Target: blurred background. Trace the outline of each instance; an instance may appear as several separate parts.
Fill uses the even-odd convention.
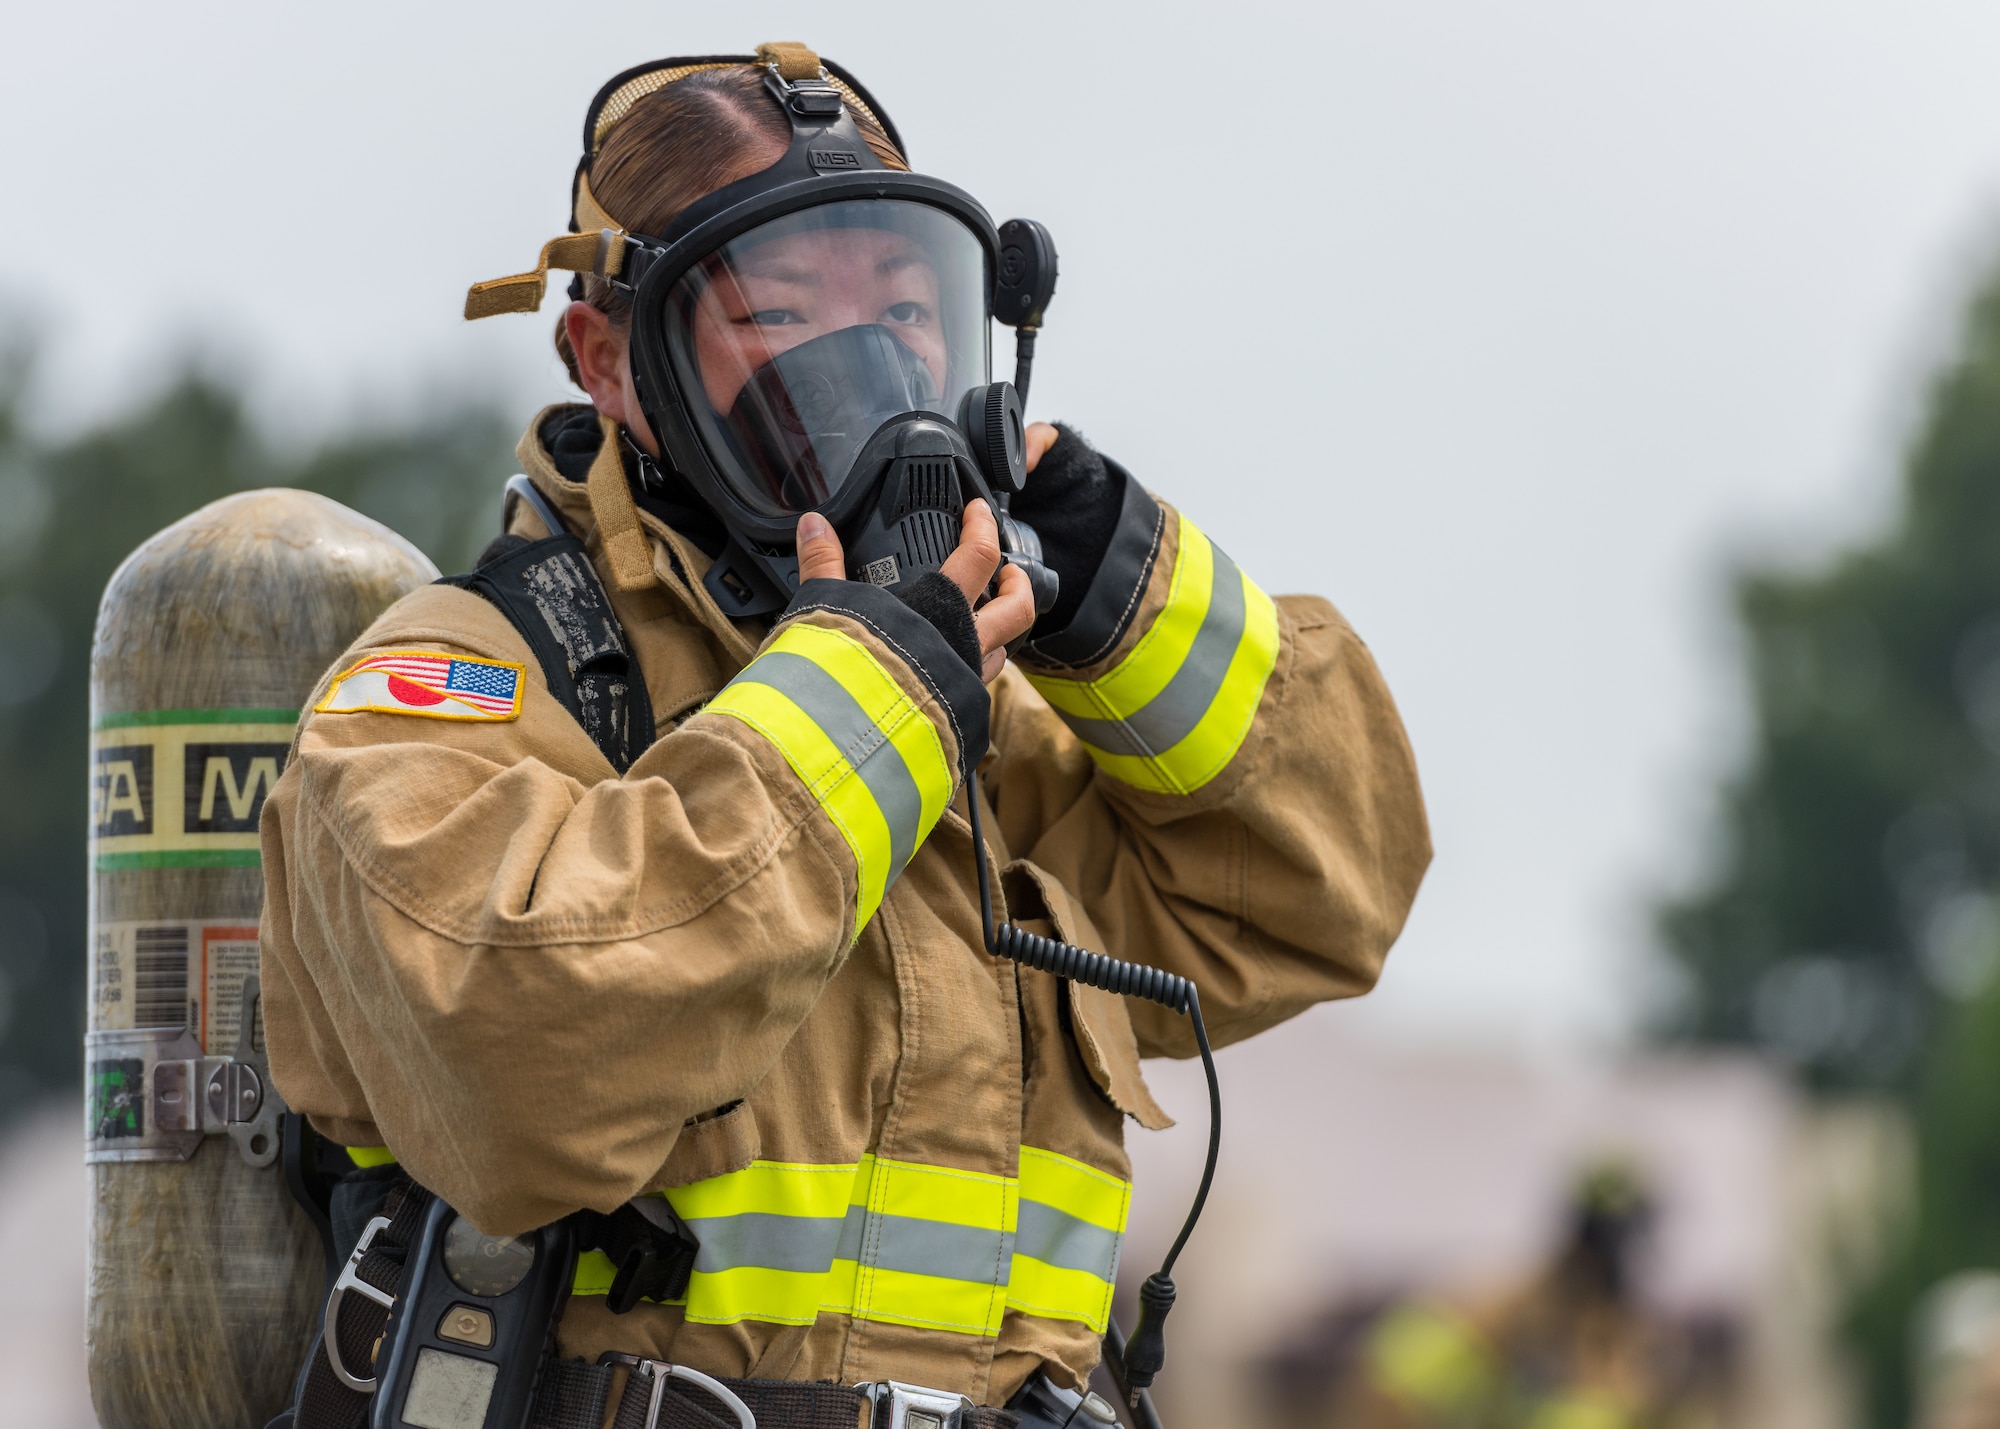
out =
[[[918,165],[1054,230],[1064,275],[1038,354],[1032,417],[1069,419],[1199,521],[1270,590],[1329,594],[1368,640],[1400,701],[1426,781],[1439,857],[1379,990],[1224,1053],[1225,1169],[1186,1268],[1162,1408],[1181,1426],[2000,1425],[2000,162],[2000,10],[1979,3],[1703,0],[1650,9],[1572,1],[1009,7],[602,4],[569,15],[509,2],[287,8],[108,1],[89,10],[11,5],[0,62],[0,1162],[0,1258],[35,1295],[0,1297],[0,1392],[19,1424],[83,1427],[80,1111],[87,662],[97,594],[126,551],[194,506],[248,486],[305,485],[389,523],[453,571],[492,533],[513,440],[538,405],[572,396],[548,341],[555,314],[461,323],[464,286],[521,269],[563,224],[583,105],[606,76],[639,60],[799,38],[853,68],[894,114]],[[1132,1138],[1143,1184],[1129,1265],[1153,1264],[1200,1164],[1199,1078],[1167,1065],[1154,1078],[1182,1129]]]

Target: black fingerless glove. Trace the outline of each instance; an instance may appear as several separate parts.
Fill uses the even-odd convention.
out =
[[[1045,563],[1058,574],[1061,583],[1057,601],[1035,624],[1017,659],[1032,666],[1085,666],[1108,656],[1129,628],[1158,549],[1163,519],[1162,509],[1123,467],[1094,450],[1074,428],[1058,424],[1059,437],[1028,478],[1026,489],[1012,498],[1010,512],[1040,535]]]
[[[930,623],[976,675],[982,673],[983,657],[972,610],[959,586],[941,572],[932,570],[914,581],[900,583],[889,589],[907,606]]]
[[[991,698],[981,678],[980,646],[970,607],[956,585],[940,573],[931,573],[889,588],[843,579],[822,578],[803,581],[778,623],[813,612],[825,612],[852,620],[865,627],[933,691],[947,711],[958,742],[962,773],[974,769],[988,748]]]
[[[1128,474],[1097,452],[1075,428],[1058,423],[1058,439],[1029,475],[1026,488],[1011,499],[1009,512],[1033,528],[1041,539],[1044,561],[1060,577],[1060,589],[1054,606],[1037,620],[1030,639],[1067,628],[1074,621],[1092,578],[1101,565],[1115,533]]]

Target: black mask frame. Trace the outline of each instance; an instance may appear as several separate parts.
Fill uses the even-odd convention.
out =
[[[834,85],[824,78],[786,81],[770,70],[765,85],[791,125],[792,139],[785,156],[768,168],[716,191],[691,204],[659,236],[627,234],[622,266],[611,280],[632,302],[631,356],[634,384],[642,410],[667,462],[717,515],[733,539],[717,564],[753,591],[753,598],[725,601],[725,608],[742,615],[782,607],[796,583],[795,516],[775,516],[752,509],[718,473],[708,448],[698,435],[689,405],[707,400],[705,394],[687,391],[667,350],[668,304],[676,284],[690,269],[734,238],[788,214],[849,199],[898,199],[931,206],[959,220],[983,249],[989,320],[995,276],[1000,270],[1000,238],[988,211],[964,190],[928,175],[887,168],[871,150]],[[850,523],[874,496],[867,482],[847,482],[818,509],[838,531]]]

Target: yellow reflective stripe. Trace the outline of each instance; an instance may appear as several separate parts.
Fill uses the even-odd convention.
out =
[[[1106,1330],[1114,1289],[1112,1282],[1085,1271],[1053,1266],[1018,1251],[1014,1256],[1006,1300],[1007,1308],[1046,1318],[1079,1320],[1100,1334]]]
[[[367,1169],[389,1164],[396,1164],[396,1158],[386,1146],[346,1148],[349,1158],[357,1168]]]
[[[831,1312],[853,1314],[859,1266],[854,1259],[836,1257],[826,1277],[822,1293],[822,1309]]]
[[[874,914],[888,888],[939,819],[954,790],[953,772],[936,728],[865,646],[840,632],[801,623],[785,630],[706,707],[747,723],[774,744],[832,820],[855,855],[857,867],[856,936]]]
[[[1110,672],[1090,683],[1030,673],[1030,680],[1059,713],[1087,720],[1120,720],[1140,710],[1164,688],[1188,656],[1207,615],[1213,583],[1214,547],[1185,516],[1178,517],[1178,550],[1165,605],[1129,653]]]
[[[858,1267],[853,1313],[856,1319],[990,1336],[998,1335],[1005,1309],[1005,1284],[983,1284],[864,1265]]]
[[[1024,1146],[1019,1179],[866,1155],[854,1164],[755,1162],[743,1169],[662,1193],[703,1242],[684,1303],[688,1320],[720,1324],[749,1320],[805,1325],[822,1312],[846,1313],[858,1319],[993,1336],[1008,1308],[1103,1327],[1130,1197],[1129,1183],[1055,1153]],[[584,1295],[607,1293],[616,1270],[600,1251],[580,1255],[572,1291]],[[1017,1233],[1026,1237],[1041,1256],[1017,1250]]]
[[[878,1159],[873,1152],[864,1153],[856,1167],[854,1176],[849,1187],[849,1205],[866,1208],[875,1179]]]
[[[1020,1198],[1023,1202],[1007,1297],[1009,1308],[1044,1317],[1081,1320],[1100,1334],[1106,1329],[1114,1288],[1119,1243],[1128,1223],[1132,1188],[1128,1182],[1057,1153],[1023,1145],[1020,1152]],[[1062,1253],[1073,1262],[1055,1264],[1042,1256]],[[1064,1220],[1081,1223],[1064,1228]]]
[[[1050,1205],[1080,1220],[1120,1233],[1127,1229],[1132,1188],[1130,1183],[1055,1152],[1024,1146],[1020,1149],[1020,1198]]]
[[[741,1266],[714,1272],[696,1271],[691,1275],[687,1297],[671,1302],[685,1306],[685,1319],[702,1323],[727,1324],[748,1320],[810,1325],[822,1311],[852,1312],[855,1262],[836,1260],[826,1273],[790,1271],[760,1266]],[[607,1295],[617,1272],[605,1253],[594,1250],[580,1253],[571,1291],[577,1295]]]
[[[1129,653],[1113,669],[1095,681],[1083,682],[1030,673],[1029,679],[1072,728],[1101,769],[1125,782],[1160,792],[1189,793],[1216,777],[1241,748],[1276,660],[1279,640],[1275,606],[1199,529],[1181,515],[1177,553],[1165,605]]]
[[[1014,1178],[875,1157],[867,1183],[857,1176],[857,1192],[865,1193],[868,1216],[852,1294],[852,1314],[860,1319],[986,1335],[997,1334],[1004,1313],[1019,1184]]]
[[[664,1196],[683,1219],[694,1220],[753,1213],[819,1218],[838,1218],[844,1215],[859,1167],[855,1165],[768,1162],[759,1160],[740,1170],[668,1190]]]
[[[615,1268],[603,1252],[596,1250],[580,1251],[572,1282],[572,1293],[580,1295],[603,1295],[608,1293],[615,1277]]]
[[[1244,576],[1247,626],[1215,699],[1195,729],[1179,743],[1155,757],[1112,755],[1087,747],[1100,767],[1121,781],[1161,793],[1190,793],[1207,783],[1225,768],[1248,736],[1270,674],[1275,667],[1279,641],[1275,604]]]
[[[810,717],[785,695],[766,685],[740,682],[741,676],[706,707],[710,711],[731,715],[755,729],[777,747],[840,832],[856,858],[859,885],[854,926],[855,937],[873,915],[886,891],[891,844],[886,823],[866,788],[853,778],[853,769]]]
[[[695,1272],[690,1281],[684,1317],[691,1322],[727,1325],[749,1319],[788,1324],[811,1325],[822,1310],[828,1275],[823,1272],[796,1272],[756,1266],[745,1266],[719,1272]]]
[[[876,1173],[866,1204],[874,1213],[921,1219],[999,1232],[1015,1229],[1018,1182],[1011,1178],[885,1159],[875,1161]]]
[[[864,645],[843,633],[812,625],[794,625],[773,642],[773,650],[803,653],[835,678],[902,755],[921,797],[920,829],[924,834],[934,827],[952,798],[956,779],[935,725]]]

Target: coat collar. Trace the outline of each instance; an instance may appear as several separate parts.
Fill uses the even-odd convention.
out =
[[[758,619],[733,619],[722,612],[701,581],[712,561],[697,546],[633,500],[612,423],[603,422],[605,437],[586,480],[571,480],[560,473],[540,434],[552,417],[592,410],[583,404],[554,404],[537,413],[518,442],[515,453],[531,483],[553,505],[571,531],[580,538],[618,606],[620,598],[655,589],[711,633],[742,663],[748,663],[768,632],[768,623]],[[534,520],[523,511],[517,511],[516,522]]]

